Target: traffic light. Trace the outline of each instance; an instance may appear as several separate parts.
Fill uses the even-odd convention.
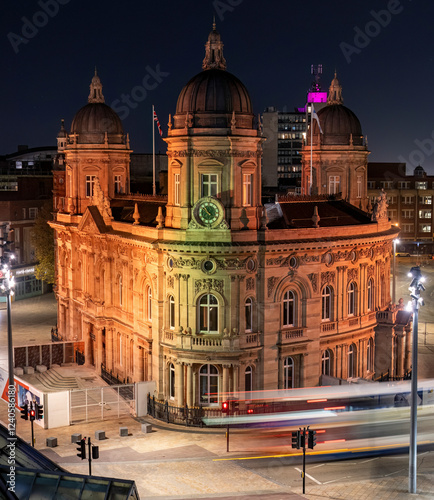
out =
[[[35,403],[35,407],[36,419],[37,420],[43,419],[43,405]]]
[[[301,442],[301,434],[300,430],[298,430],[292,432],[292,448],[300,449],[302,443]]]
[[[25,403],[20,411],[21,413],[21,418],[27,420],[28,420],[29,415],[28,412],[28,405],[29,404]]]
[[[77,451],[80,453],[77,453],[77,456],[83,460],[84,459],[86,459],[86,443],[85,438],[84,438],[79,441],[76,442],[76,444],[80,446],[77,447]]]
[[[229,403],[228,401],[224,401],[223,403],[222,401],[222,413],[227,413],[225,414],[229,413]]]
[[[34,408],[32,407],[29,412],[30,421],[34,421],[36,417],[36,412]]]
[[[308,433],[308,448],[312,449],[315,447],[316,443],[316,431],[314,430],[309,430]]]

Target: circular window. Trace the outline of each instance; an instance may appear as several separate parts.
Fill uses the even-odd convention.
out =
[[[357,260],[357,252],[354,250],[353,249],[350,253],[350,258],[351,262],[356,262]]]
[[[295,256],[291,256],[289,260],[289,267],[293,269],[294,269],[298,267],[298,261],[296,257]]]
[[[327,266],[329,266],[333,264],[333,254],[329,252],[324,256],[324,261]]]
[[[167,261],[167,267],[171,270],[172,270],[174,266],[174,262],[172,258],[170,256]]]
[[[247,261],[246,265],[247,271],[252,272],[256,269],[256,263],[254,259],[253,258],[249,258]]]
[[[202,262],[202,269],[204,273],[210,274],[216,271],[216,262],[212,259],[207,259]]]

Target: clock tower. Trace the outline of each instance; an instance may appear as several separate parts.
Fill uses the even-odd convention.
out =
[[[259,229],[262,211],[261,200],[261,172],[262,138],[259,130],[255,127],[251,101],[247,90],[240,80],[227,71],[221,38],[214,23],[205,46],[206,50],[201,72],[192,78],[182,90],[178,99],[175,116],[169,117],[168,145],[168,199],[165,226],[193,231],[204,230],[222,231],[248,229]]]

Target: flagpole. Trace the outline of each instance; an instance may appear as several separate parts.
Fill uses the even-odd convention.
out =
[[[155,124],[154,105],[152,105],[152,121],[153,141],[153,196],[156,196],[156,179],[155,158]]]
[[[311,103],[311,119],[310,123],[311,133],[310,144],[311,142],[310,153],[310,177],[309,194],[312,195],[312,189],[313,181],[312,177],[313,173],[313,154],[312,150],[313,134],[313,103]]]

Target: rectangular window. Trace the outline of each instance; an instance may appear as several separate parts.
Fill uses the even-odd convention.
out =
[[[114,188],[115,194],[120,194],[123,192],[122,187],[122,176],[118,175],[115,175],[114,178]]]
[[[329,176],[329,194],[336,194],[340,192],[340,176]]]
[[[38,212],[38,208],[29,208],[29,219],[36,219]]]
[[[387,196],[387,200],[389,205],[393,205],[397,203],[397,197],[395,196]]]
[[[362,183],[363,177],[361,176],[357,176],[357,198],[361,198],[362,196],[363,191],[362,188]]]
[[[180,175],[179,173],[175,173],[174,176],[174,205],[179,206],[180,204]]]
[[[369,189],[375,189],[375,181],[369,181],[367,182],[368,188]]]
[[[414,197],[412,196],[404,196],[403,199],[403,204],[413,204],[414,202]]]
[[[94,193],[94,188],[95,180],[96,176],[92,175],[88,176],[86,176],[86,197],[92,197]]]
[[[243,206],[251,206],[252,204],[252,174],[243,174]]]
[[[405,233],[413,233],[414,231],[414,224],[403,224],[402,227],[402,231]]]
[[[218,175],[216,174],[202,174],[202,196],[212,196],[216,197],[218,193]]]
[[[399,181],[398,184],[398,189],[409,189],[410,187],[410,182],[408,181]]]
[[[432,196],[423,196],[419,197],[419,200],[421,204],[432,205]]]
[[[388,214],[389,218],[394,219],[398,218],[397,217],[397,210],[395,209],[388,209]]]
[[[419,218],[424,219],[430,219],[432,218],[432,214],[431,210],[419,210]]]
[[[425,233],[431,233],[431,224],[420,224],[419,227],[419,231]]]
[[[420,190],[424,190],[428,189],[428,182],[426,181],[416,181],[415,184],[415,188]]]
[[[405,219],[413,219],[414,217],[414,210],[403,210],[402,213],[402,217]]]
[[[382,181],[380,182],[381,188],[386,189],[392,189],[393,183],[393,181]]]

